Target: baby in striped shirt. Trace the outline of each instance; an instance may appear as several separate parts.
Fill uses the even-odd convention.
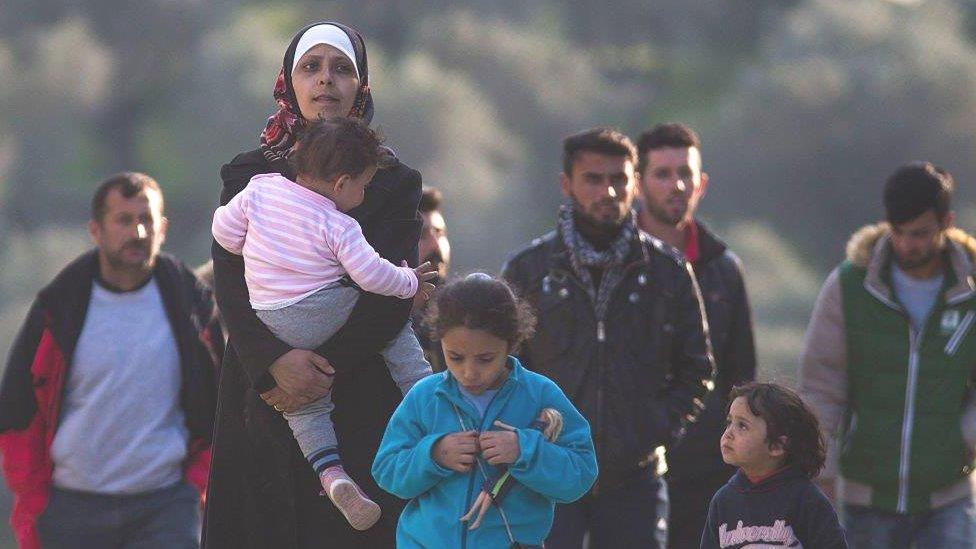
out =
[[[212,229],[215,240],[228,251],[243,256],[250,302],[257,315],[279,339],[298,349],[315,349],[331,337],[346,322],[361,290],[346,281],[347,275],[362,291],[408,299],[420,291],[429,296],[436,271],[428,262],[414,269],[395,265],[379,256],[366,240],[357,221],[345,213],[363,203],[365,187],[377,171],[382,152],[379,137],[363,123],[346,117],[311,122],[290,159],[297,172],[296,182],[276,173],[253,176],[246,188],[215,212]],[[334,406],[329,395],[296,411],[284,414],[305,457],[319,475],[324,491],[355,529],[366,530],[380,518],[380,509],[343,470],[331,416]],[[419,380],[432,372],[411,326],[409,321],[382,353],[392,377],[404,394]]]

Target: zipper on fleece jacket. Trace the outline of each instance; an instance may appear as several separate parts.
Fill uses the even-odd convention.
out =
[[[472,466],[472,471],[469,480],[468,487],[462,512],[471,506],[471,498],[473,489],[477,475],[481,469],[479,465],[480,456],[475,455],[475,462]],[[488,412],[496,399],[501,392],[502,386],[498,391],[493,395],[485,409],[485,412],[481,418],[481,422],[478,428],[479,433],[483,432]],[[461,545],[462,549],[466,547],[468,528],[462,525]],[[462,420],[461,427],[464,430],[468,430]],[[461,419],[459,414],[459,420]]]

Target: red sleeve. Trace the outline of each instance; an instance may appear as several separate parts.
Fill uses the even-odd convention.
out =
[[[3,472],[14,498],[11,523],[15,535],[21,548],[40,548],[35,525],[37,518],[47,505],[52,479],[53,465],[50,458],[50,445],[53,440],[55,423],[58,416],[65,363],[60,349],[50,331],[44,327],[37,345],[27,375],[33,388],[22,398],[30,398],[35,404],[35,410],[27,426],[21,429],[9,429],[0,435],[0,451],[3,455]]]

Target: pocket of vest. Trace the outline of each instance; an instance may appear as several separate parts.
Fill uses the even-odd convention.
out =
[[[944,351],[946,355],[952,356],[956,353],[964,338],[971,328],[976,318],[976,312],[970,310],[964,317],[962,321],[945,346]]]

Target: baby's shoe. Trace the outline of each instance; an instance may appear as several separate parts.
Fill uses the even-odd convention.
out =
[[[381,513],[380,507],[366,495],[339,465],[327,468],[320,475],[320,479],[323,489],[321,495],[327,495],[345,517],[352,527],[358,530],[366,530],[372,526],[379,520]]]

